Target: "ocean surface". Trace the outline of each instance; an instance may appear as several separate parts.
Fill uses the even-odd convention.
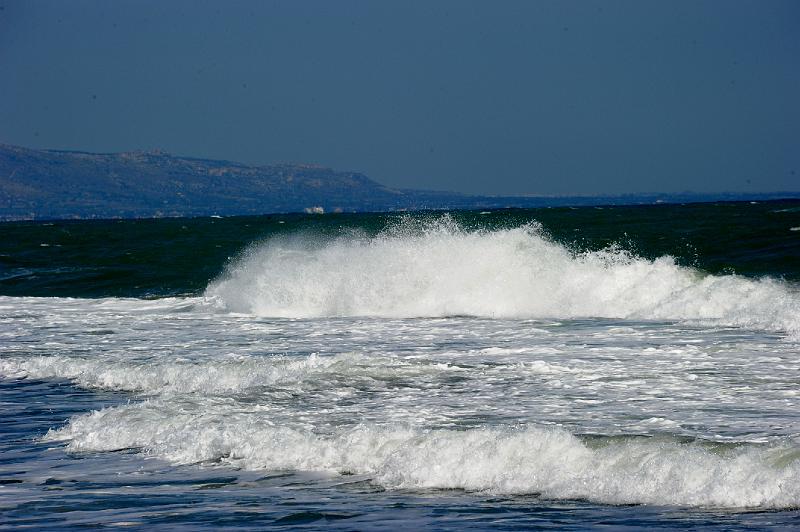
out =
[[[296,527],[355,530],[412,529],[628,528],[781,529],[800,526],[800,201],[391,214],[293,215],[224,218],[3,223],[0,232],[0,528],[106,527],[192,529]]]

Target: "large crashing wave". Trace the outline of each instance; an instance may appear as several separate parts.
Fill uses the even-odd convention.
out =
[[[575,252],[547,238],[537,224],[498,230],[465,230],[446,216],[430,223],[409,219],[373,237],[352,235],[321,242],[308,235],[272,239],[250,250],[207,288],[206,294],[228,311],[279,317],[365,316],[394,317],[429,317],[463,315],[517,318],[570,318],[595,317],[652,320],[711,320],[718,324],[797,332],[800,327],[800,294],[785,283],[771,279],[754,280],[734,275],[710,275],[677,264],[671,256],[648,261],[616,247],[594,252]]]

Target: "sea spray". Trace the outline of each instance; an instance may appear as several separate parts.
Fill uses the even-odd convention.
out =
[[[614,245],[599,251],[574,251],[548,238],[538,223],[503,229],[464,229],[446,215],[430,222],[410,218],[374,236],[352,234],[324,240],[305,234],[272,238],[250,249],[205,290],[207,299],[228,311],[275,317],[368,316],[385,317],[426,317],[463,315],[497,318],[583,318],[596,317],[647,320],[698,320],[718,324],[797,333],[800,328],[800,294],[786,283],[769,278],[751,279],[733,275],[711,275],[680,265],[669,255],[649,261]]]

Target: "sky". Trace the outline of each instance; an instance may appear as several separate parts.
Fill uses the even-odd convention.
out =
[[[30,147],[105,152],[160,148],[177,155],[233,160],[256,165],[289,162],[312,163],[366,174],[387,186],[497,195],[621,194],[651,192],[745,192],[800,191],[800,2],[795,0],[469,1],[165,1],[0,0],[0,142]]]

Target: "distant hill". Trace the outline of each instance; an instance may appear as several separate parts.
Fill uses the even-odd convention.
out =
[[[526,207],[573,205],[628,204],[676,201],[687,202],[720,199],[746,199],[738,195],[671,195],[520,197],[473,196],[455,193],[388,188],[359,173],[336,171],[318,166],[285,164],[253,167],[234,162],[173,156],[161,151],[142,151],[108,154],[50,150],[37,150],[0,144],[0,220],[87,218],[117,218],[256,214],[309,211],[350,212],[432,209]],[[745,198],[762,199],[787,197],[787,194],[762,194]]]
[[[360,174],[304,165],[283,165],[251,167],[233,162],[176,157],[160,151],[101,154],[47,150],[34,150],[0,144],[0,217],[5,218],[85,218],[223,215],[302,211],[306,208],[321,207],[327,211],[384,209],[406,204],[402,192],[389,189]]]

